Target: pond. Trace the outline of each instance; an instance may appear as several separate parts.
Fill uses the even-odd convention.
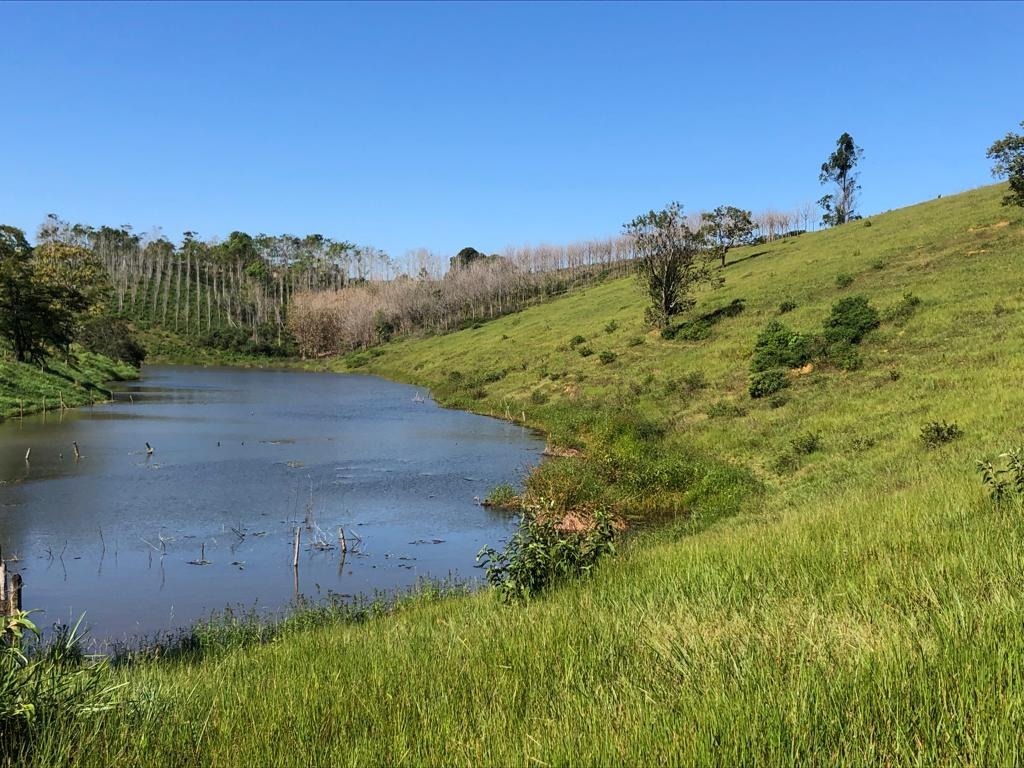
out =
[[[478,505],[496,484],[516,484],[540,458],[544,442],[525,429],[502,421],[438,407],[426,393],[372,376],[171,366],[145,368],[141,380],[117,385],[115,403],[0,422],[0,548],[11,569],[24,577],[23,607],[37,609],[37,625],[73,624],[82,613],[93,639],[115,642],[172,631],[224,609],[280,610],[300,595],[313,600],[388,592],[412,586],[422,579],[476,579],[475,555],[482,546],[503,544],[516,526],[515,516]],[[301,529],[297,582],[293,568],[294,528]],[[345,531],[347,554],[339,546],[339,527]]]

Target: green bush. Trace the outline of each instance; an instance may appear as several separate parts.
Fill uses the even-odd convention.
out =
[[[582,357],[588,357],[594,354],[594,353],[591,347],[584,345],[577,349],[578,354]]]
[[[927,448],[932,449],[962,437],[963,432],[956,423],[950,423],[934,421],[923,426],[920,435],[921,440]]]
[[[614,352],[609,350],[603,350],[599,355],[599,359],[602,364],[607,365],[612,363],[616,361],[618,355]]]
[[[713,404],[708,408],[707,412],[708,418],[732,418],[741,417],[746,415],[746,410],[738,404],[727,401],[720,401]]]
[[[860,354],[854,345],[848,342],[842,341],[836,343],[829,347],[827,355],[829,362],[836,367],[845,371],[852,371],[859,370],[863,364],[863,360]]]
[[[122,319],[107,315],[103,315],[88,320],[82,327],[78,335],[78,342],[89,351],[138,367],[145,359],[146,351],[133,336],[127,322]]]
[[[849,287],[854,281],[854,277],[848,273],[839,273],[836,278],[836,286],[841,289]]]
[[[614,552],[614,529],[611,516],[602,512],[595,513],[593,525],[589,530],[581,532],[563,532],[558,530],[552,509],[533,509],[524,514],[519,527],[503,552],[487,547],[478,552],[477,559],[484,567],[487,580],[505,603],[527,600],[559,582],[589,574],[601,558]]]
[[[794,301],[790,300],[786,300],[781,302],[778,308],[778,314],[785,314],[792,311],[796,309],[798,305]]]
[[[533,390],[530,395],[530,402],[534,405],[541,405],[546,404],[549,400],[549,395],[543,391],[538,389],[539,390]]]
[[[775,369],[761,372],[753,374],[750,379],[748,389],[750,396],[756,399],[765,397],[773,394],[788,386],[788,380],[784,371]]]
[[[876,309],[871,306],[867,298],[861,294],[841,299],[833,305],[830,317],[826,320],[824,330],[824,338],[829,345],[845,342],[849,344],[858,344],[870,330],[878,327],[880,323],[879,315]]]
[[[627,343],[627,346],[632,347],[640,346],[644,343],[644,339],[641,337],[631,337]]]
[[[812,341],[809,337],[796,332],[777,320],[772,320],[761,331],[755,345],[751,369],[754,373],[779,368],[794,368],[802,366],[812,358]]]
[[[586,342],[586,338],[578,334],[573,336],[569,343],[569,348],[574,348]]]
[[[604,326],[605,333],[610,334],[617,330],[619,326],[616,320],[612,320]]]
[[[905,323],[915,312],[921,301],[919,297],[910,292],[905,292],[899,302],[886,310],[885,315],[885,319],[898,325]]]
[[[519,499],[513,487],[507,483],[498,485],[492,489],[482,503],[486,507],[510,508],[518,507]]]
[[[821,435],[818,433],[807,432],[796,437],[791,440],[791,446],[795,455],[807,455],[816,452],[820,449],[821,441]]]

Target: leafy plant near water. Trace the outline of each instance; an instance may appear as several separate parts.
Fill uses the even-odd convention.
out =
[[[558,517],[551,505],[543,500],[525,513],[519,527],[504,551],[500,552],[490,547],[483,548],[476,557],[485,566],[487,579],[503,601],[511,603],[530,599],[550,587],[567,579],[587,575],[594,569],[601,558],[614,552],[614,529],[611,516],[603,512],[594,512],[592,525],[586,530],[577,532],[559,531]]]
[[[54,642],[45,647],[25,642],[30,639],[38,642],[40,633],[26,611],[4,619],[0,625],[0,641],[0,765],[17,764],[30,754],[37,739],[46,734],[80,727],[121,704],[118,692],[122,686],[111,683],[105,674],[106,660],[95,661],[85,656],[81,649],[80,623],[58,635]]]
[[[518,506],[519,500],[514,488],[507,483],[503,483],[494,487],[488,494],[482,504],[486,506],[504,508],[510,508]]]

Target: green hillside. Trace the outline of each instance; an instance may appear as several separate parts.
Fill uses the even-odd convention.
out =
[[[68,407],[92,404],[109,400],[111,393],[104,385],[108,382],[138,378],[138,371],[133,367],[81,349],[77,349],[65,359],[53,357],[43,366],[0,359],[0,419],[49,410],[59,410],[62,402]]]
[[[985,495],[973,462],[1022,444],[1024,214],[999,205],[1003,187],[989,187],[814,233],[730,252],[724,286],[700,293],[693,319],[743,299],[744,311],[688,328],[693,339],[665,340],[642,325],[644,299],[634,279],[618,280],[454,334],[388,345],[380,354],[349,357],[347,365],[424,385],[450,404],[521,420],[547,431],[556,446],[580,449],[581,455],[548,461],[530,481],[531,491],[564,505],[610,505],[636,522],[657,517],[663,525],[645,526],[589,579],[562,586],[525,605],[505,606],[490,592],[444,601],[425,595],[392,615],[287,631],[271,644],[199,651],[181,661],[146,663],[114,671],[135,705],[111,714],[96,731],[63,731],[34,756],[39,764],[281,765],[950,764],[1009,765],[1019,762],[1024,666],[1024,509],[1016,502],[996,508]],[[865,295],[884,318],[859,346],[862,366],[847,372],[819,359],[775,397],[753,400],[747,392],[750,360],[759,331],[776,317],[798,331],[817,335],[837,299]],[[931,448],[919,436],[928,422],[955,422],[963,436]]]

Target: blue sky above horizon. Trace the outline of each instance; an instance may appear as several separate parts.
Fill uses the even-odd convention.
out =
[[[130,223],[140,232],[159,225],[172,240],[188,228],[207,238],[231,232],[317,233],[383,248],[395,257],[420,246],[448,255],[467,245],[491,252],[512,244],[568,241],[617,233],[632,216],[678,199],[691,212],[725,203],[752,209],[791,208],[821,197],[818,169],[845,130],[863,147],[861,213],[875,213],[992,182],[984,149],[1024,120],[1024,74],[1017,39],[1024,22],[1022,3],[721,3],[303,4],[5,3],[0,5],[0,77],[7,103],[0,129],[0,219],[32,233],[48,212],[91,225]]]

